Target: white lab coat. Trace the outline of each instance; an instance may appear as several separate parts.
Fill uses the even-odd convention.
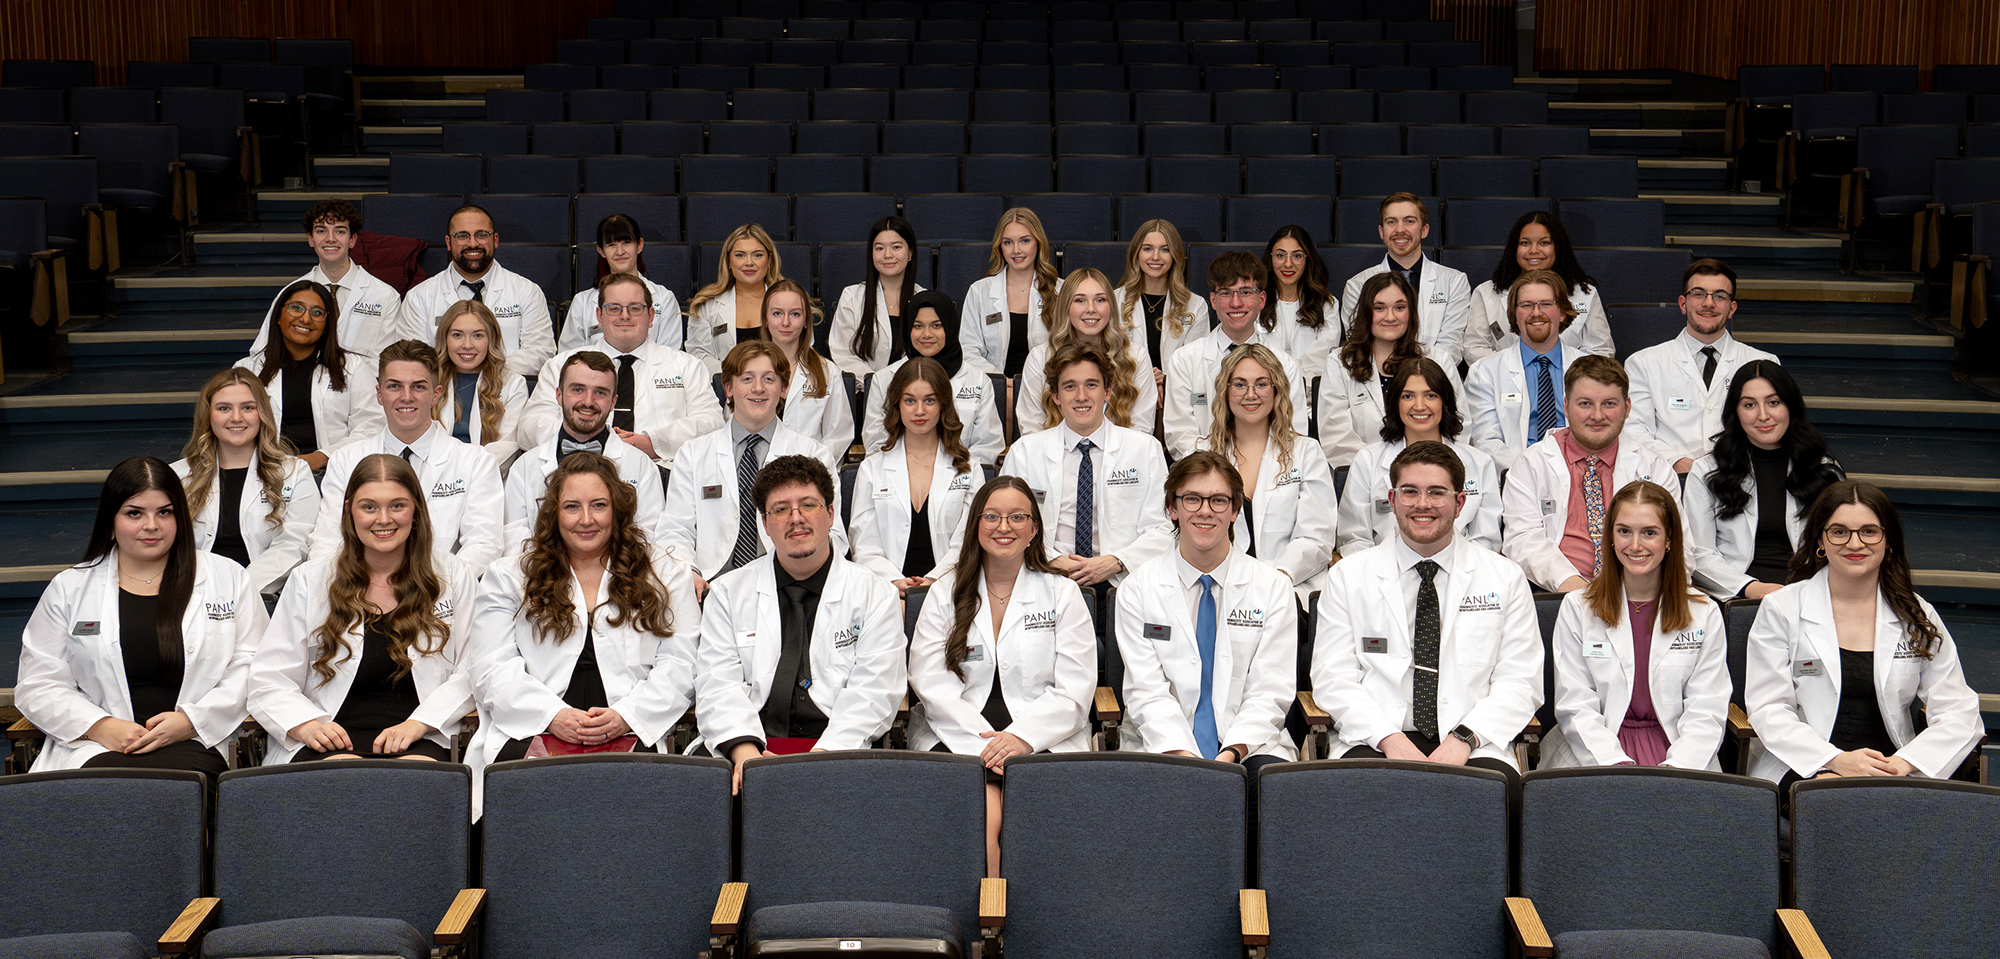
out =
[[[1177,353],[1167,370],[1162,421],[1166,449],[1176,460],[1201,447],[1212,426],[1212,403],[1216,378],[1233,344],[1220,327],[1207,336],[1192,341]],[[1301,363],[1283,349],[1278,335],[1255,328],[1248,342],[1272,349],[1282,367],[1281,376],[1287,381],[1293,416],[1289,425],[1297,434],[1306,435],[1310,422],[1310,396],[1301,373]]]
[[[1447,370],[1454,370],[1461,359],[1471,308],[1471,285],[1465,273],[1432,260],[1425,254],[1420,271],[1416,303],[1412,305],[1418,316],[1418,332],[1427,354]],[[1341,316],[1351,323],[1356,315],[1361,289],[1369,277],[1389,270],[1391,262],[1386,254],[1381,262],[1357,273],[1346,281],[1341,298]]]
[[[724,425],[726,417],[712,387],[711,374],[700,360],[684,352],[645,341],[631,354],[638,358],[634,366],[633,429],[652,440],[657,461],[662,465],[669,463],[678,447],[689,439]],[[556,439],[562,428],[563,416],[560,393],[560,372],[574,354],[586,350],[600,351],[616,363],[621,353],[598,338],[577,349],[562,351],[544,364],[520,421],[518,437],[524,446],[535,446]]]
[[[1408,445],[1407,439],[1390,442],[1378,442],[1363,448],[1351,465],[1338,515],[1337,549],[1344,557],[1378,544],[1397,538],[1399,532],[1391,501],[1390,465]],[[1496,552],[1501,548],[1501,522],[1500,471],[1491,458],[1477,449],[1452,439],[1444,442],[1459,457],[1465,468],[1465,502],[1454,524],[1455,534]]]
[[[901,608],[895,589],[879,577],[835,555],[819,600],[807,654],[811,678],[809,696],[829,720],[817,744],[827,750],[868,748],[888,730],[908,685]],[[701,736],[711,750],[742,737],[766,740],[759,713],[770,694],[784,643],[773,557],[769,553],[714,581],[704,604],[696,665],[696,709]]]
[[[1284,346],[1286,352],[1300,360],[1301,376],[1307,381],[1323,374],[1329,353],[1338,348],[1345,335],[1346,320],[1338,314],[1338,303],[1330,297],[1321,310],[1323,325],[1316,330],[1298,322],[1299,301],[1278,300],[1276,292],[1268,294],[1275,305],[1276,325],[1272,332]]]
[[[283,510],[280,528],[273,529],[268,518],[270,510],[258,472],[258,456],[253,450],[238,508],[239,535],[251,561],[245,572],[255,590],[274,591],[284,583],[289,573],[305,560],[311,534],[321,507],[320,491],[308,464],[300,458],[287,459],[282,489]],[[211,551],[217,534],[221,492],[221,469],[217,470],[202,508],[196,513],[192,530],[198,550]],[[187,459],[174,461],[172,468],[185,482],[192,471]]]
[[[68,568],[54,575],[24,628],[14,703],[23,716],[46,734],[46,742],[31,772],[74,769],[107,750],[86,735],[95,722],[108,716],[144,724],[151,716],[135,716],[120,648],[119,585],[116,549],[96,563]],[[251,660],[266,629],[267,617],[255,586],[234,561],[203,552],[197,553],[194,589],[181,619],[184,653],[183,677],[175,708],[187,715],[202,746],[215,747],[236,735],[248,713],[245,703]]]
[[[1470,365],[1465,378],[1464,403],[1461,410],[1467,425],[1467,442],[1490,456],[1502,471],[1510,469],[1522,451],[1530,445],[1531,423],[1536,387],[1530,386],[1518,347],[1519,338],[1511,334],[1495,351]],[[1564,398],[1563,376],[1584,351],[1563,341],[1559,368],[1550,372],[1558,406]]]
[[[1335,468],[1351,465],[1355,457],[1364,446],[1379,441],[1386,414],[1391,407],[1385,400],[1379,371],[1372,371],[1366,380],[1355,380],[1335,356],[1329,355],[1321,380],[1318,395],[1319,441],[1329,463]],[[1454,363],[1448,365],[1438,360],[1458,396],[1466,395]]]
[[[529,391],[524,378],[512,372],[504,372],[500,394],[503,411],[494,436],[489,443],[484,434],[477,396],[468,405],[468,433],[472,447],[485,450],[504,470],[524,447],[519,436],[519,423],[529,401]],[[449,435],[457,424],[458,409],[455,394],[456,374],[447,374],[440,385],[439,420]]]
[[[451,437],[445,427],[434,421],[424,435],[411,445],[418,454],[411,463],[419,476],[428,509],[434,553],[439,556],[453,555],[466,564],[475,578],[501,553],[504,524],[504,487],[496,460],[487,452]],[[314,559],[337,554],[342,547],[346,489],[354,468],[365,456],[380,453],[398,456],[406,445],[385,430],[345,446],[330,457],[321,488],[324,504],[312,534],[309,557]]]
[[[1508,291],[1496,289],[1490,279],[1476,286],[1472,292],[1470,314],[1463,343],[1463,359],[1470,365],[1501,349],[1514,334],[1507,305]],[[1570,292],[1571,305],[1579,312],[1559,338],[1567,350],[1612,357],[1615,353],[1607,312],[1595,287],[1584,287]]]
[[[1699,458],[1688,473],[1683,498],[1686,508],[1687,543],[1689,570],[1697,585],[1719,600],[1734,598],[1753,580],[1746,572],[1756,553],[1756,532],[1759,519],[1758,493],[1754,470],[1744,476],[1742,485],[1750,498],[1743,512],[1727,519],[1719,519],[1717,502],[1708,481],[1719,465],[1712,454]],[[1801,503],[1788,491],[1785,496],[1785,521],[1789,542],[1795,551],[1804,532]]]
[[[961,305],[960,339],[965,362],[991,373],[1005,373],[1004,364],[1009,351],[1011,330],[1006,291],[1006,274],[1001,271],[976,281],[969,286]],[[1043,319],[1043,303],[1038,284],[1031,283],[1028,292],[1027,328],[1030,348],[1046,343],[1049,338],[1049,330]],[[1150,368],[1150,357],[1142,365]]]
[[[1097,648],[1094,628],[1079,587],[1061,575],[1035,572],[1023,566],[1016,576],[1010,601],[997,637],[991,619],[992,602],[983,573],[977,586],[981,602],[967,634],[968,653],[961,665],[963,680],[945,666],[945,646],[956,614],[951,596],[956,584],[955,572],[948,571],[930,587],[909,648],[909,680],[918,700],[910,711],[911,748],[926,751],[942,741],[954,754],[979,755],[989,741],[979,733],[995,731],[982,714],[996,680],[1012,723],[1004,730],[1022,738],[1034,752],[1070,752],[1090,749],[1089,717],[1097,676]]]
[[[905,444],[899,441],[892,450],[872,452],[860,465],[855,482],[849,532],[855,562],[890,581],[904,578],[902,561],[909,544],[912,506]],[[940,447],[933,464],[926,501],[927,524],[936,567],[918,574],[937,579],[956,562],[973,497],[983,482],[983,475],[976,463],[968,473],[956,473],[949,455]]]
[[[675,558],[694,567],[696,575],[709,580],[720,574],[728,562],[738,534],[739,504],[736,443],[731,426],[727,425],[684,443],[673,464],[659,540]],[[838,459],[816,440],[779,422],[762,458],[765,465],[784,455],[807,455],[823,462],[835,478],[834,490],[832,538],[835,553],[844,556],[848,551],[848,538],[839,517]],[[756,533],[766,555],[771,545],[760,519]]]
[[[1057,425],[1045,420],[1042,397],[1053,388],[1046,379],[1046,363],[1052,351],[1050,343],[1044,342],[1031,347],[1015,387],[1015,411],[1017,439]],[[1159,399],[1159,390],[1152,373],[1145,340],[1128,340],[1127,352],[1133,363],[1133,385],[1137,394],[1130,410],[1131,428],[1150,434]],[[1105,371],[1107,382],[1106,416],[1109,420],[1109,371]]]
[[[1789,585],[1764,597],[1748,640],[1744,702],[1761,747],[1752,762],[1751,775],[1778,782],[1787,770],[1810,778],[1841,752],[1827,740],[1834,726],[1843,679],[1827,570],[1823,569],[1811,579]],[[1921,775],[1939,779],[1951,775],[1984,735],[1978,695],[1967,685],[1954,641],[1930,603],[1919,598],[1924,614],[1939,628],[1939,642],[1927,661],[1906,645],[1903,625],[1885,599],[1878,596],[1872,679],[1881,716],[1899,756],[1913,764]],[[1915,730],[1909,706],[1920,698],[1926,707],[1927,727],[1920,733]]]
[[[346,389],[340,392],[333,388],[330,375],[323,367],[314,367],[311,386],[312,414],[320,452],[330,453],[356,438],[369,435],[383,429],[384,415],[376,395],[376,362],[371,358],[355,353],[347,353],[344,366]],[[273,420],[282,426],[284,422],[283,373],[281,369],[264,385],[270,400]],[[251,354],[233,364],[261,375],[263,359],[261,354]]]
[[[1479,544],[1456,540],[1434,557],[1449,578],[1439,593],[1442,620],[1438,661],[1437,726],[1441,737],[1463,724],[1481,740],[1470,755],[1518,765],[1510,745],[1543,701],[1543,652],[1532,594],[1518,567]],[[1332,567],[1329,588],[1322,592],[1311,674],[1316,700],[1331,716],[1338,742],[1330,752],[1336,758],[1359,744],[1379,750],[1382,739],[1412,728],[1415,610],[1403,591],[1404,559],[1414,556],[1399,538],[1347,557]]]
[[[509,370],[524,377],[535,375],[542,364],[556,351],[555,336],[545,292],[531,279],[506,269],[496,258],[481,279],[485,284],[481,300],[493,313],[500,329]],[[455,266],[449,266],[410,289],[404,299],[396,338],[413,338],[429,344],[435,341],[437,321],[450,306],[473,296]]]
[[[1148,333],[1143,327],[1148,323],[1142,304],[1137,303],[1133,305],[1128,324],[1129,335],[1136,339],[1147,358],[1141,364],[1142,369],[1148,372],[1155,368],[1163,372],[1170,369],[1172,358],[1180,347],[1209,333],[1213,322],[1206,300],[1199,295],[1191,294],[1182,316],[1183,330],[1179,336],[1174,336],[1169,324],[1163,323],[1159,331],[1161,358],[1157,368],[1150,361],[1150,348],[1146,346]],[[1113,291],[1114,315],[1125,319],[1126,295],[1122,287]]]
[[[1532,582],[1552,590],[1574,574],[1589,578],[1588,572],[1576,569],[1560,548],[1569,515],[1571,480],[1558,431],[1553,431],[1522,453],[1508,475],[1502,495],[1503,555],[1519,564]],[[1612,479],[1606,498],[1605,535],[1614,519],[1608,512],[1612,498],[1625,484],[1644,479],[1662,486],[1678,506],[1682,506],[1679,478],[1669,462],[1650,450],[1629,441],[1629,433],[1617,443]],[[1682,507],[1683,543],[1687,542],[1686,509]],[[1604,562],[1614,562],[1607,543]]]
[[[1303,603],[1313,590],[1322,588],[1335,547],[1337,499],[1332,473],[1316,443],[1305,434],[1294,434],[1290,469],[1280,469],[1276,437],[1268,438],[1260,461],[1256,489],[1246,490],[1251,508],[1240,512],[1234,526],[1235,542],[1240,550],[1249,547],[1253,528],[1259,559],[1290,577]]]
[[[333,288],[338,313],[336,340],[343,349],[360,353],[373,360],[390,341],[390,332],[399,317],[401,298],[393,288],[355,262],[337,284],[330,280],[319,264],[300,278]],[[251,356],[261,354],[269,341],[269,323],[260,327],[250,349]],[[273,297],[272,310],[278,306],[277,295],[282,295],[282,289]]]
[[[864,284],[851,284],[843,289],[831,320],[828,338],[828,346],[833,362],[842,370],[862,379],[884,367],[890,360],[896,337],[896,321],[889,311],[894,295],[878,281],[876,296],[876,324],[874,350],[867,356],[857,355],[852,347],[855,331],[859,325],[865,291]],[[913,284],[911,296],[926,289],[922,284]]]
[[[1004,423],[1000,422],[1000,413],[990,394],[994,386],[989,373],[970,364],[963,364],[951,381],[955,389],[954,404],[961,423],[960,441],[967,447],[974,462],[983,465],[997,465],[1005,445],[1003,441]],[[885,392],[907,358],[893,361],[868,378],[864,403],[862,441],[869,454],[879,451],[888,438],[884,417]]]
[[[1285,715],[1296,694],[1298,636],[1295,594],[1286,575],[1234,548],[1216,580],[1215,601],[1217,618],[1210,697],[1221,748],[1242,743],[1250,754],[1296,760],[1297,751],[1284,727]],[[1128,719],[1128,737],[1120,743],[1124,749],[1159,753],[1182,750],[1201,756],[1192,725],[1200,698],[1203,670],[1194,614],[1182,582],[1180,552],[1172,551],[1135,569],[1117,592],[1116,640],[1125,666],[1123,691]]]
[[[597,318],[599,294],[593,287],[579,291],[572,300],[556,343],[557,351],[578,349],[599,338],[601,333]],[[684,348],[683,320],[678,299],[672,291],[642,275],[641,279],[651,293],[654,312],[649,338],[653,343],[679,351]]]
[[[1583,590],[1565,595],[1551,643],[1553,652],[1556,728],[1543,738],[1541,768],[1632,763],[1617,735],[1631,704],[1635,658],[1629,607],[1621,598],[1619,623],[1607,624],[1592,611]],[[1669,744],[1662,766],[1721,772],[1717,751],[1722,741],[1731,692],[1725,619],[1718,602],[1704,602],[1697,596],[1689,599],[1692,624],[1671,634],[1661,631],[1656,614],[1646,672],[1655,715]]]
[[[549,477],[558,464],[559,439],[553,439],[523,453],[507,476],[504,487],[505,517],[503,552],[509,555],[520,553],[531,535]],[[620,476],[634,487],[637,503],[636,522],[656,546],[663,543],[666,528],[665,497],[659,471],[651,459],[622,441],[613,433],[607,437],[603,455],[617,466]]]
[[[1754,360],[1778,361],[1778,357],[1735,340],[1726,330],[1713,346],[1718,350],[1718,365],[1712,380],[1705,388],[1701,377],[1706,358],[1697,352],[1703,346],[1684,328],[1673,340],[1638,351],[1627,358],[1624,364],[1630,380],[1631,409],[1625,430],[1638,442],[1651,447],[1671,463],[1683,458],[1698,459],[1712,451],[1712,437],[1721,431],[1723,415],[1734,415],[1724,408],[1730,382],[1739,367]]]
[[[1160,444],[1149,435],[1105,422],[1091,438],[1099,448],[1094,470],[1096,515],[1093,521],[1093,545],[1098,555],[1115,555],[1129,571],[1173,549],[1174,529],[1166,518],[1163,493],[1167,469]],[[1074,542],[1063,538],[1057,530],[1064,503],[1075,496],[1074,483],[1064,483],[1065,429],[1060,426],[1019,439],[1010,451],[1002,473],[1022,478],[1034,492],[1043,518],[1043,537],[1051,559],[1074,551]]]
[[[811,398],[806,393],[808,378],[800,368],[794,366],[781,419],[789,427],[817,440],[838,460],[843,458],[855,442],[856,432],[852,409],[840,369],[831,362],[825,362],[827,379],[825,395]],[[838,475],[837,464],[829,463],[829,469]]]
[[[337,558],[327,557],[303,566],[277,607],[271,628],[251,665],[249,709],[271,739],[264,765],[287,764],[305,745],[289,736],[291,730],[308,721],[333,722],[348,696],[362,660],[365,622],[357,621],[346,632],[347,655],[330,664],[335,676],[323,683],[310,666],[321,650],[316,633],[330,614],[329,591]],[[449,751],[460,720],[473,710],[473,698],[467,656],[477,580],[477,573],[448,555],[435,561],[444,587],[432,610],[449,628],[449,635],[439,653],[424,656],[412,649],[410,679],[419,697],[419,708],[409,717],[433,727],[423,738]],[[355,750],[371,751],[372,743],[355,741]]]
[[[712,375],[721,372],[723,360],[739,341],[735,320],[736,314],[736,288],[732,285],[714,297],[705,301],[689,316],[685,338],[685,351],[702,361]]]

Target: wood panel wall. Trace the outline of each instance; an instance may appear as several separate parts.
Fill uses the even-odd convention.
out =
[[[486,0],[473,4],[411,0],[0,0],[0,58],[94,59],[100,85],[123,84],[126,60],[185,60],[190,36],[353,38],[357,64],[467,69],[518,69],[525,64],[553,60],[556,39],[583,36],[587,17],[610,15],[613,0]]]
[[[1873,63],[1917,65],[1927,79],[1935,64],[2000,64],[2000,5],[1989,0],[1538,0],[1535,45],[1538,70],[1614,70],[1665,69],[1730,79],[1746,64],[1816,64]]]
[[[1463,41],[1480,41],[1483,46],[1483,63],[1490,65],[1515,65],[1517,61],[1515,11],[1515,0],[1431,0],[1430,5],[1432,19],[1451,21],[1454,25],[1454,38]]]

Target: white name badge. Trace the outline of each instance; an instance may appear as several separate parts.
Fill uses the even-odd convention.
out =
[[[1604,641],[1586,642],[1583,647],[1583,654],[1585,658],[1598,659],[1607,659],[1614,658],[1614,653],[1608,642]]]
[[[1523,403],[1524,399],[1523,394],[1517,392],[1503,393],[1500,399],[1501,404],[1516,405]]]
[[[1823,675],[1824,669],[1821,661],[1814,659],[1796,661],[1794,671],[1795,677],[1816,676]]]
[[[1552,499],[1545,499],[1541,501],[1541,511],[1542,515],[1554,515],[1556,511],[1556,502]]]
[[[1688,398],[1682,397],[1669,397],[1668,403],[1670,410],[1682,411],[1686,411],[1692,408],[1691,402]]]

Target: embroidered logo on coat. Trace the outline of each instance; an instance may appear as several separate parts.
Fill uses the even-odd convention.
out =
[[[1120,470],[1114,470],[1109,473],[1106,480],[1106,486],[1137,486],[1140,481],[1140,468],[1135,466]]]
[[[1239,608],[1230,610],[1226,618],[1226,625],[1233,627],[1262,628],[1265,624],[1265,611],[1260,608],[1245,609]]]
[[[442,499],[467,493],[466,480],[460,479],[447,481],[441,480],[434,484],[429,493],[429,499]]]
[[[833,643],[833,648],[840,649],[857,644],[862,628],[861,623],[857,621],[847,628],[833,632],[831,636]]]
[[[1705,644],[1705,629],[1696,629],[1689,631],[1683,631],[1675,636],[1669,648],[1668,652],[1687,651],[1699,651]]]
[[[1026,614],[1022,617],[1022,628],[1030,630],[1053,630],[1057,623],[1057,613],[1052,610],[1043,612]]]
[[[653,384],[654,389],[685,389],[684,377],[678,376],[667,376],[665,377],[654,377]]]
[[[229,621],[235,619],[235,608],[236,604],[233,600],[226,602],[209,602],[204,604],[207,618],[211,621]]]
[[[1497,592],[1490,592],[1484,595],[1472,594],[1466,594],[1461,601],[1460,612],[1474,612],[1497,611],[1501,609],[1497,596]]]

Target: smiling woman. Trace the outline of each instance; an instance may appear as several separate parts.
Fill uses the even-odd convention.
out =
[[[275,301],[266,321],[267,342],[263,351],[238,361],[235,366],[251,369],[270,393],[272,414],[285,441],[317,471],[326,468],[326,453],[355,437],[367,435],[380,425],[381,408],[373,396],[373,374],[367,357],[344,350],[339,344],[338,329],[340,310],[329,289],[308,279],[290,284]]]
[[[246,370],[233,367],[210,378],[197,401],[192,432],[182,459],[172,465],[188,490],[190,515],[185,518],[198,547],[229,557],[245,567],[256,589],[275,591],[293,568],[305,559],[308,538],[320,509],[319,491],[306,461],[291,455],[280,437],[263,384]]]

